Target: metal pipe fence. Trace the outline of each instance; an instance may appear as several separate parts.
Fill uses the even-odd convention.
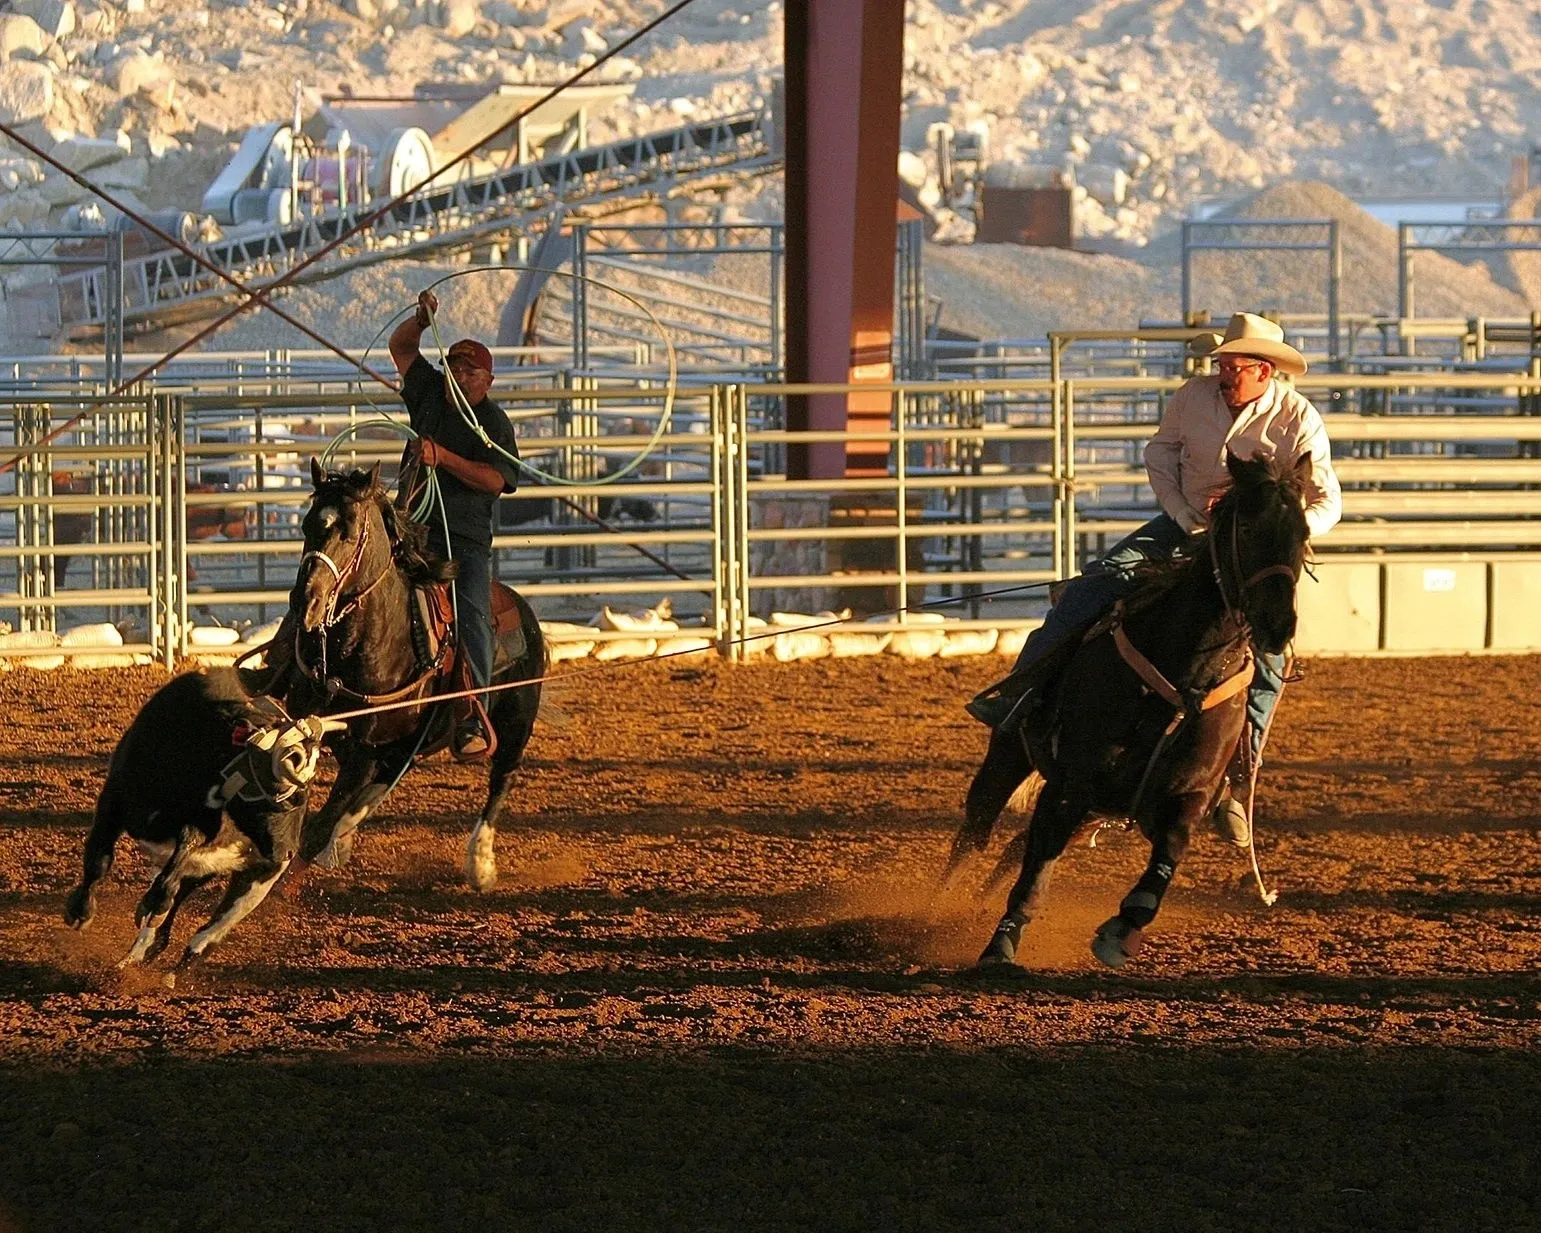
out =
[[[852,612],[845,628],[877,634],[915,628],[917,606],[946,603],[949,629],[1032,626],[1042,617],[1044,582],[1071,574],[1157,511],[1143,472],[1142,450],[1179,378],[1143,375],[914,382],[859,388],[891,399],[886,432],[789,432],[784,405],[790,395],[850,392],[852,387],[727,383],[681,388],[661,434],[665,384],[583,380],[499,394],[517,427],[523,457],[548,475],[500,502],[494,544],[497,575],[521,590],[547,621],[582,624],[598,605],[672,604],[679,628],[657,635],[706,638],[731,656],[776,613]],[[0,399],[0,448],[28,450],[14,473],[0,478],[0,619],[43,643],[76,620],[117,627],[121,641],[0,647],[0,658],[111,652],[147,654],[166,664],[275,619],[284,609],[301,553],[299,522],[310,495],[308,459],[379,413],[359,394],[257,391],[229,393],[148,393],[116,399]],[[1541,539],[1541,376],[1453,372],[1307,375],[1296,384],[1323,409],[1344,490],[1345,520],[1315,546],[1323,560],[1391,560],[1435,552],[1524,564]],[[789,447],[833,442],[888,461],[861,474],[793,481],[785,468]],[[335,449],[334,465],[395,467],[400,437],[365,431]],[[29,450],[51,427],[86,409],[93,415],[63,440]],[[604,642],[636,635],[587,628],[558,630],[554,639]],[[647,449],[645,463],[613,485],[591,484]]]

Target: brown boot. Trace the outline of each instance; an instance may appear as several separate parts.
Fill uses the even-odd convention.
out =
[[[485,761],[490,755],[493,746],[484,727],[479,707],[457,725],[452,742],[453,754],[457,762],[474,763]]]
[[[1228,779],[1223,788],[1219,802],[1211,813],[1211,825],[1218,836],[1232,846],[1245,850],[1251,844],[1251,823],[1243,800],[1238,799]]]
[[[1244,728],[1240,742],[1227,768],[1219,800],[1211,814],[1210,820],[1215,833],[1229,844],[1241,849],[1247,849],[1252,841],[1252,827],[1248,807],[1252,794],[1251,788],[1254,772],[1251,762],[1251,733],[1249,728]]]

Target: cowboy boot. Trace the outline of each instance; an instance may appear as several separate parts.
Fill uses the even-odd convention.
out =
[[[1210,816],[1211,826],[1220,838],[1234,847],[1245,850],[1252,843],[1252,825],[1248,810],[1255,770],[1250,757],[1250,730],[1245,730],[1225,773],[1219,799]]]
[[[484,704],[477,695],[461,698],[455,705],[456,718],[451,737],[451,754],[457,762],[476,764],[488,760],[495,748],[496,742]],[[476,687],[463,649],[458,649],[451,679],[455,692],[467,691]]]

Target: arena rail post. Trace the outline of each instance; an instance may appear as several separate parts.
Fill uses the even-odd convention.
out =
[[[907,503],[908,498],[906,420],[910,401],[903,390],[894,393],[897,438],[894,446],[896,463],[896,557],[898,577],[897,597],[901,623],[903,622],[909,606]]]
[[[156,508],[161,576],[159,591],[159,623],[154,635],[159,641],[161,661],[168,671],[174,670],[176,663],[176,599],[179,589],[174,544],[177,538],[175,507],[175,493],[182,465],[176,426],[180,417],[173,412],[173,395],[154,395],[156,443],[160,469]]]
[[[750,553],[751,512],[749,494],[750,471],[748,441],[749,405],[747,391],[742,384],[728,386],[733,436],[735,500],[733,510],[733,536],[736,570],[738,628],[735,634],[735,644],[740,659],[748,657],[742,640],[748,635],[749,618],[752,613],[751,590],[752,563]]]
[[[1075,380],[1067,378],[1062,381],[1063,390],[1061,398],[1062,416],[1060,427],[1063,444],[1063,466],[1061,480],[1065,496],[1063,506],[1063,556],[1057,571],[1063,579],[1076,575],[1079,566],[1076,539],[1077,512],[1075,451],[1076,447],[1075,418]]]
[[[736,604],[737,592],[734,583],[732,461],[729,450],[730,433],[726,387],[714,384],[709,391],[708,402],[712,443],[710,454],[711,466],[713,553],[713,617],[719,657],[731,660],[737,657],[736,636],[738,617]]]
[[[187,466],[186,401],[178,394],[172,398],[170,420],[173,457],[172,488],[172,514],[171,523],[174,532],[175,576],[173,644],[177,658],[182,659],[188,655],[190,622],[189,615]]]

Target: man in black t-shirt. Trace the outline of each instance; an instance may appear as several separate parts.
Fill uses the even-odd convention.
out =
[[[447,373],[433,366],[419,351],[420,340],[438,306],[437,298],[427,290],[420,295],[416,313],[397,326],[388,342],[391,358],[403,379],[402,394],[416,438],[407,445],[402,466],[415,459],[437,471],[445,511],[442,522],[436,509],[430,516],[430,546],[460,563],[456,584],[458,637],[463,645],[476,685],[490,684],[494,648],[490,606],[493,521],[499,496],[515,491],[519,472],[512,459],[518,456],[512,425],[500,407],[486,396],[493,382],[491,351],[470,338],[458,341],[447,351]],[[477,758],[485,753],[490,742],[476,717],[463,722],[455,734],[455,751],[460,758]],[[487,437],[500,448],[490,448],[467,423],[448,387],[454,381]],[[443,531],[448,522],[448,543]]]

